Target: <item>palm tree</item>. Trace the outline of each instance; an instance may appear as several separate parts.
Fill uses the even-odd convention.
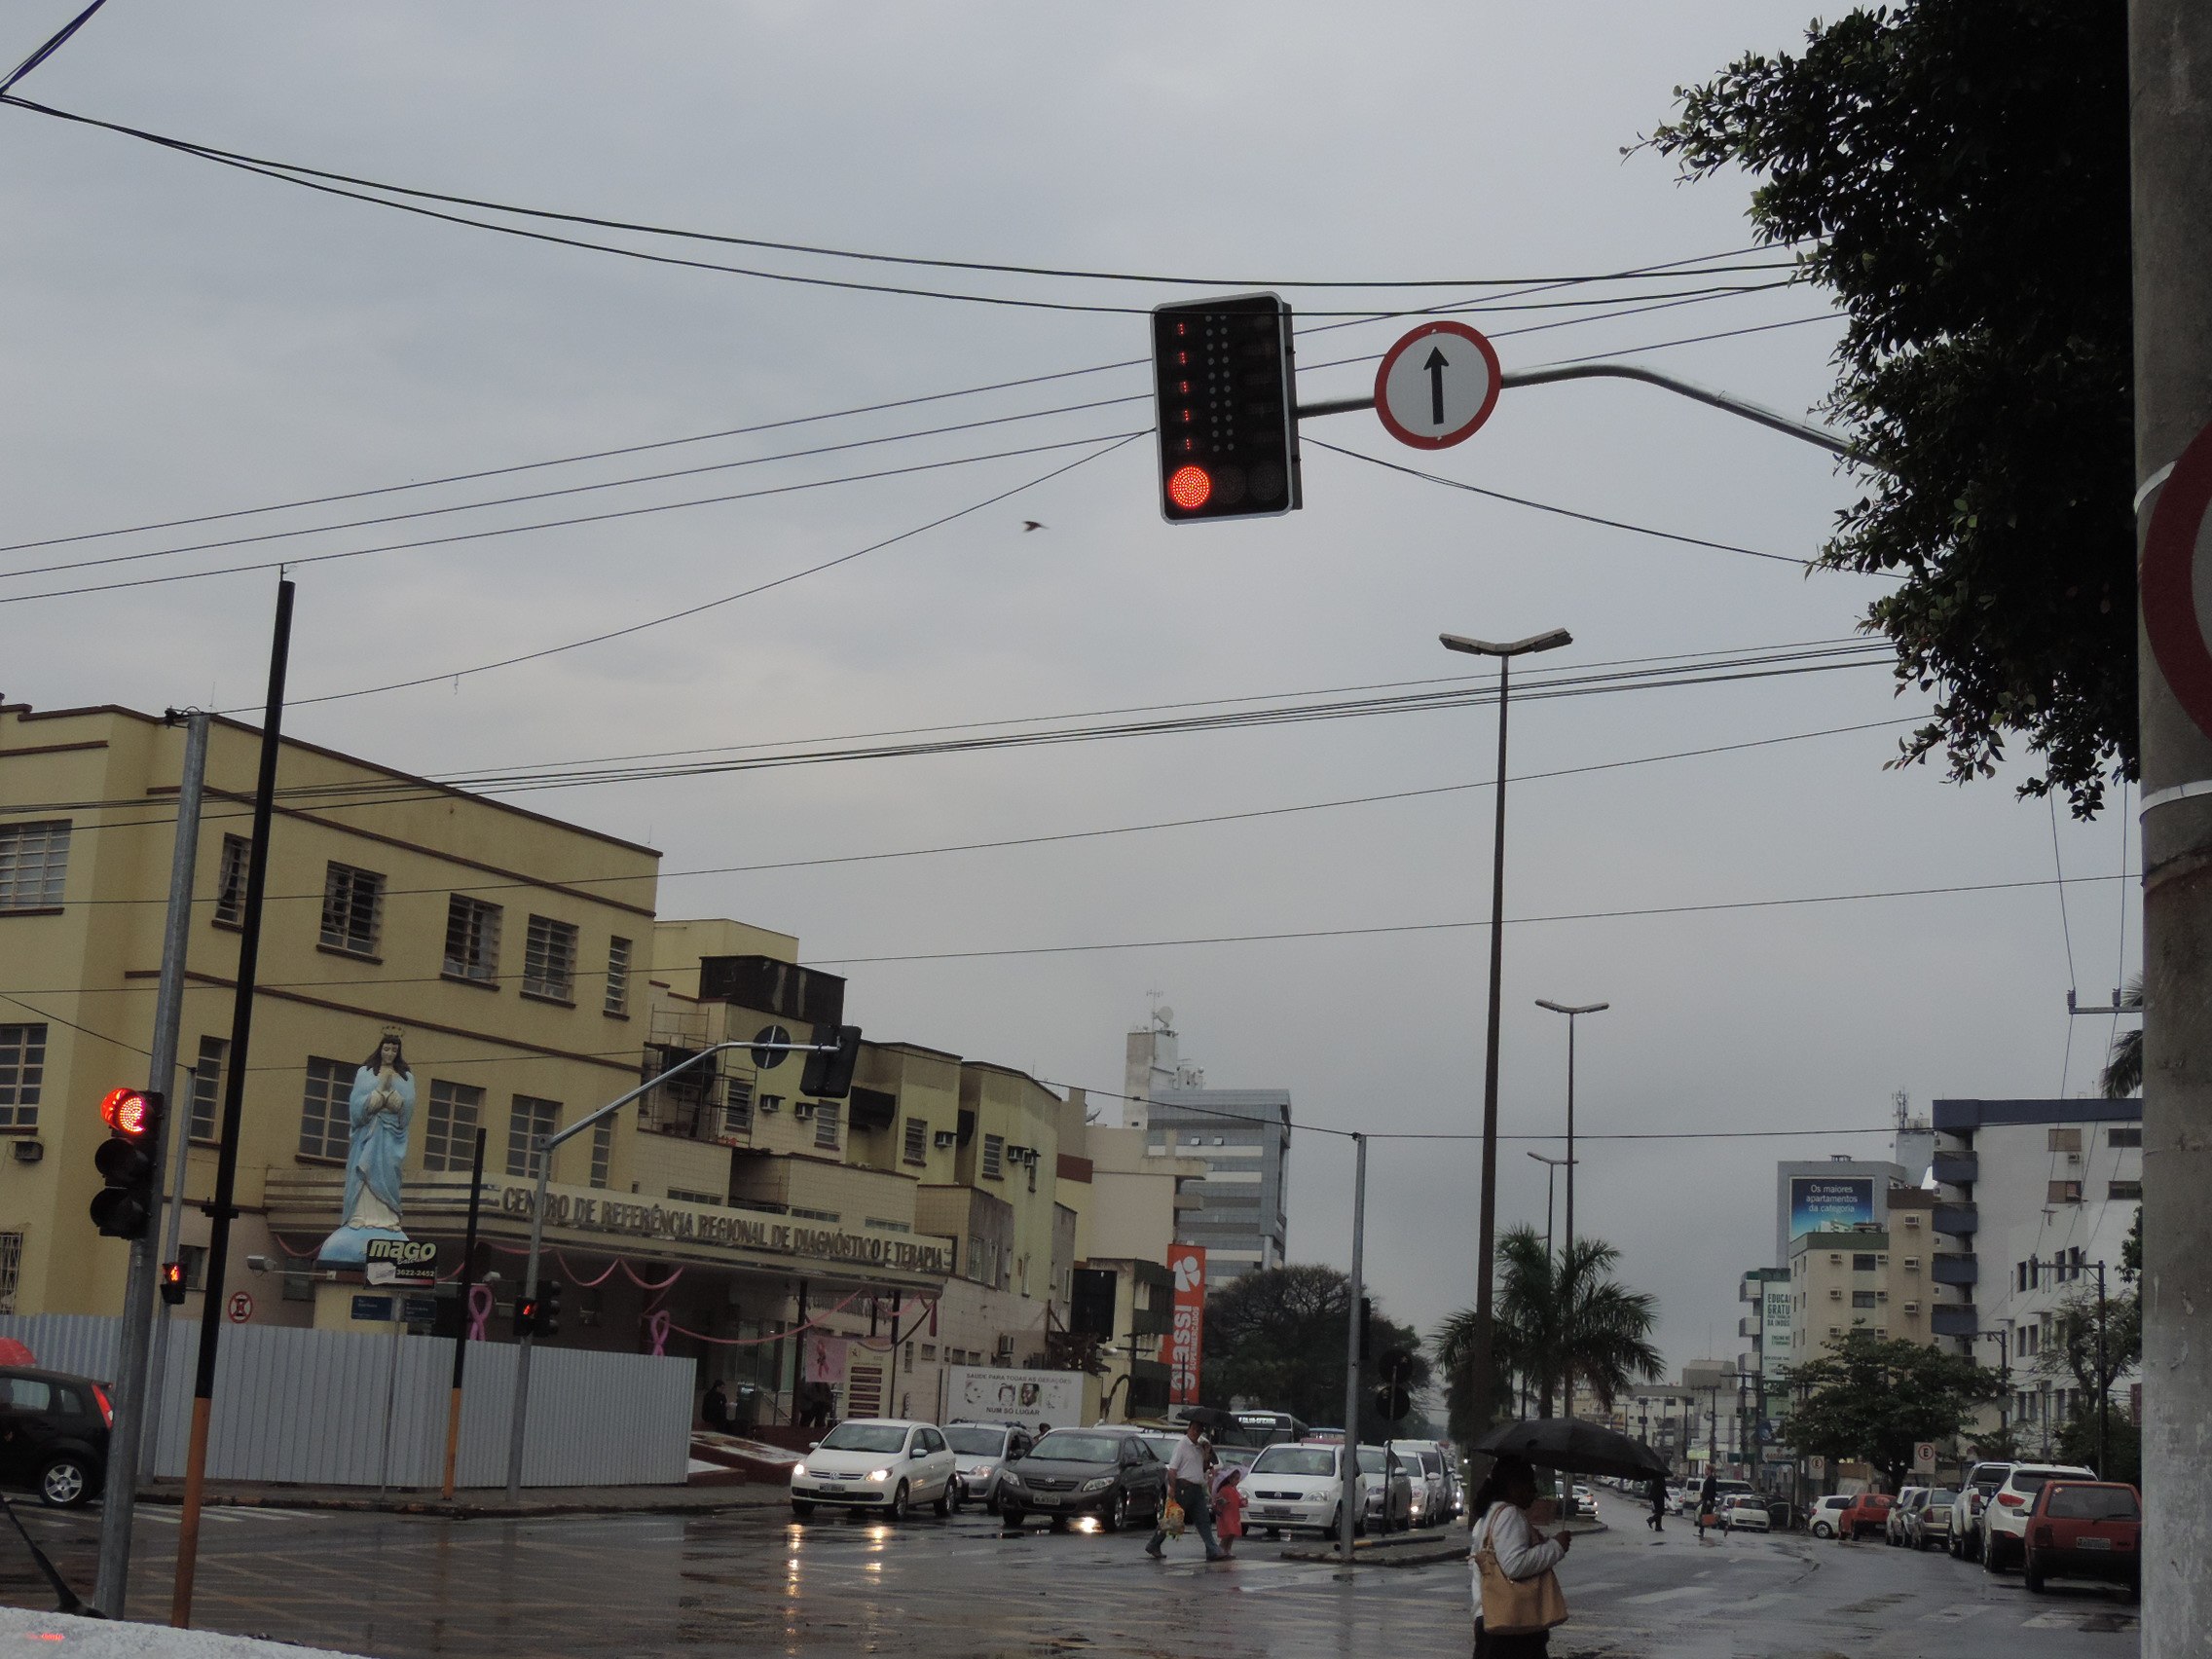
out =
[[[2143,1029],[2139,1025],[2116,1036],[2100,1078],[2101,1091],[2107,1098],[2120,1098],[2140,1092],[2143,1081]],[[2120,1010],[2139,1012],[2143,1009],[2143,982],[2139,975],[2128,980],[2119,1000]]]
[[[1630,1291],[1606,1275],[1621,1258],[1617,1248],[1597,1238],[1577,1239],[1563,1255],[1554,1255],[1534,1229],[1523,1226],[1501,1235],[1496,1247],[1499,1280],[1493,1324],[1493,1400],[1511,1399],[1515,1382],[1535,1393],[1539,1416],[1554,1416],[1559,1391],[1568,1385],[1591,1391],[1603,1409],[1639,1377],[1655,1380],[1662,1375],[1662,1357],[1649,1339],[1657,1313],[1653,1296]],[[1436,1333],[1437,1351],[1452,1390],[1456,1417],[1470,1398],[1475,1311],[1463,1309],[1450,1316]],[[1490,1425],[1468,1423],[1455,1430],[1483,1432]]]

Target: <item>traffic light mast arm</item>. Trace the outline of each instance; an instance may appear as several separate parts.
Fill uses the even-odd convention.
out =
[[[1636,364],[1599,362],[1505,372],[1499,381],[1502,387],[1542,385],[1579,379],[1607,378],[1632,380],[1655,386],[1789,435],[1878,470],[1885,470],[1846,439],[1826,428],[1797,420],[1755,403]],[[1373,393],[1364,396],[1300,403],[1295,410],[1299,421],[1375,408]]]

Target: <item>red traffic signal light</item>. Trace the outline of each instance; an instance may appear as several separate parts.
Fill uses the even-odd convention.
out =
[[[1162,306],[1152,314],[1161,515],[1170,523],[1283,514],[1301,505],[1290,307],[1275,294],[1257,294]]]
[[[163,1263],[160,1270],[159,1288],[162,1301],[171,1306],[181,1305],[185,1299],[186,1287],[183,1265],[178,1260]]]
[[[156,1092],[129,1088],[120,1088],[110,1091],[101,1102],[101,1116],[113,1133],[132,1141],[140,1142],[152,1139],[160,1124],[162,1097]]]

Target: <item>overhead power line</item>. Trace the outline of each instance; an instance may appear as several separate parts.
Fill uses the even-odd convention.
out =
[[[107,0],[92,0],[86,7],[17,66],[0,84],[0,98],[4,98],[14,87],[59,50],[105,4]]]

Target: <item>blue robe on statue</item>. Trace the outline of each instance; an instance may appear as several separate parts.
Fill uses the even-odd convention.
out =
[[[387,1082],[375,1067],[359,1067],[350,1095],[350,1144],[342,1223],[322,1247],[320,1259],[327,1262],[359,1263],[363,1258],[366,1240],[373,1236],[401,1238],[401,1183],[416,1094],[413,1079],[393,1073]]]

